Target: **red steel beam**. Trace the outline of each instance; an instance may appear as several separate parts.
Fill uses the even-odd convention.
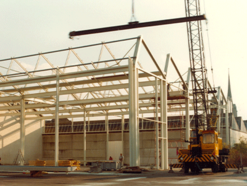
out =
[[[194,21],[206,20],[206,19],[205,15],[200,15],[198,16],[186,17],[171,19],[155,21],[139,23],[137,22],[130,22],[130,23],[126,25],[122,25],[109,27],[99,28],[86,30],[78,31],[73,31],[69,33],[69,37],[71,38],[75,36],[87,35],[92,34],[98,33],[115,31],[131,29],[140,28],[146,27],[163,25],[170,24],[180,23]]]

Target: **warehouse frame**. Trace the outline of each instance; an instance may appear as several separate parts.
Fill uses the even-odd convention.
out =
[[[169,61],[176,67],[174,60],[168,54],[164,72],[160,67],[142,37],[138,37],[89,45],[42,53],[0,60],[0,62],[10,61],[9,67],[0,67],[7,70],[6,75],[1,74],[1,81],[0,85],[1,93],[0,102],[2,106],[0,108],[0,117],[13,116],[20,117],[20,130],[21,152],[25,158],[25,121],[55,119],[55,158],[56,166],[59,159],[59,119],[64,118],[83,118],[84,124],[84,166],[86,162],[86,122],[87,118],[91,118],[104,117],[107,135],[106,152],[108,152],[109,130],[108,122],[110,117],[121,117],[123,122],[125,118],[129,118],[129,146],[130,166],[136,166],[140,165],[139,139],[139,119],[147,120],[150,114],[155,115],[156,131],[156,154],[159,154],[159,141],[161,141],[161,169],[168,169],[168,144],[167,111],[174,112],[181,110],[185,110],[186,114],[186,139],[189,140],[189,132],[190,128],[189,113],[190,106],[189,89],[190,74],[187,75],[187,81],[184,81],[177,68],[176,69],[180,79],[180,86],[175,86],[171,83],[167,84],[166,75]],[[74,50],[93,47],[95,46],[101,46],[99,57],[97,61],[85,63]],[[111,51],[108,45],[132,40],[136,42],[126,52],[123,57],[116,58]],[[68,52],[64,66],[56,68],[45,55],[47,55],[60,52]],[[156,67],[156,71],[150,72],[144,69],[139,62],[141,46],[148,55],[152,64]],[[34,71],[27,70],[19,60],[32,57],[38,57]],[[42,69],[38,70],[38,65],[42,58],[51,68]],[[71,54],[79,61],[79,65],[68,65]],[[111,59],[101,60],[103,48],[110,54]],[[15,63],[21,68],[22,72],[20,72],[11,67]],[[156,157],[156,162],[157,168],[159,168],[160,160]],[[134,56],[128,56],[131,50]],[[68,96],[67,101],[63,96]],[[173,86],[173,89],[166,89]],[[159,137],[159,130],[162,132]],[[110,155],[106,153],[106,158]]]

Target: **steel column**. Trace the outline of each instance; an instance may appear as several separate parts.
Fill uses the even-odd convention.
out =
[[[167,86],[166,81],[162,80],[161,79],[160,88],[160,103],[161,109],[160,107],[161,119],[162,123],[161,124],[161,168],[162,170],[167,169],[168,169],[168,139],[167,122]]]
[[[189,110],[190,112],[189,105],[189,100],[190,102],[189,95],[189,88],[190,76],[191,78],[190,74],[192,73],[190,73],[191,71],[189,67],[187,74],[187,87],[186,92],[188,99],[185,99],[185,107],[186,119],[185,117],[186,123],[185,121],[186,125],[186,129],[185,140],[188,140],[189,142],[190,134],[190,119]]]
[[[225,106],[225,122],[226,136],[226,145],[230,145],[228,146],[231,147],[231,145],[229,141],[229,136],[230,138],[229,132],[230,128],[229,130],[229,124],[228,109],[228,100]]]
[[[217,128],[218,135],[220,135],[220,131],[221,121],[221,117],[220,115],[221,111],[220,113],[221,107],[220,108],[221,104],[220,98],[222,97],[220,97],[221,91],[221,87],[218,87],[218,97],[217,95],[218,102],[217,115],[218,115]]]
[[[84,142],[83,146],[84,156],[83,155],[84,161],[84,166],[86,166],[86,109],[84,109],[84,125],[83,140],[83,144]]]
[[[74,120],[73,122],[74,118],[72,118],[71,130],[72,134],[74,131]]]
[[[163,81],[163,100],[164,104],[163,115],[163,132],[164,148],[164,167],[161,168],[163,169],[168,169],[168,135],[167,118],[167,82],[165,81]]]
[[[129,61],[129,148],[130,166],[139,166],[140,161],[138,160],[140,159],[139,152],[139,131],[138,112],[139,105],[138,100],[139,100],[138,93],[138,80],[137,82],[138,77],[138,73],[136,67],[136,66],[130,58]]]
[[[189,98],[188,98],[186,99],[185,100],[185,106],[186,110],[185,108],[186,112],[185,110],[186,114],[186,119],[185,117],[186,123],[186,131],[185,140],[188,140],[189,142],[190,134],[190,123],[189,119],[190,121],[189,110]]]
[[[159,124],[160,123],[156,122],[156,168],[159,169]],[[158,121],[159,117],[158,119],[158,80],[159,79],[155,78],[155,113],[156,119],[154,120]]]
[[[105,121],[106,133],[106,160],[108,160],[109,156],[109,126],[108,115],[108,111],[106,111]]]
[[[90,117],[88,116],[88,131],[90,131]],[[90,112],[88,112],[88,114],[89,116]]]
[[[21,141],[20,146],[21,152],[23,156],[24,160],[25,158],[25,100],[23,99],[21,99],[21,108],[20,123],[20,143]],[[23,161],[25,160],[21,161],[21,165],[23,166],[25,162]]]
[[[121,133],[122,147],[122,153],[124,156],[124,115],[122,115],[121,126]]]
[[[57,67],[56,74],[56,107],[55,112],[56,110],[55,115],[55,166],[58,166],[59,154],[59,70]]]

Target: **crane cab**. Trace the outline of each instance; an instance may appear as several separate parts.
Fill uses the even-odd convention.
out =
[[[207,131],[202,131],[202,135],[200,140],[202,152],[204,151],[204,153],[211,153],[217,156],[219,156],[219,150],[222,150],[222,139],[218,137],[218,133],[216,131],[212,130],[205,130]]]

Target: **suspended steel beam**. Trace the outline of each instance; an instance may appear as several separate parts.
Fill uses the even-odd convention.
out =
[[[200,16],[186,17],[180,18],[170,19],[155,21],[139,23],[123,25],[109,27],[99,28],[87,30],[77,31],[73,31],[69,33],[69,37],[72,38],[76,36],[86,35],[98,33],[115,31],[131,29],[140,28],[146,27],[163,25],[170,24],[180,23],[193,21],[206,20],[206,19],[205,15],[198,15]]]

